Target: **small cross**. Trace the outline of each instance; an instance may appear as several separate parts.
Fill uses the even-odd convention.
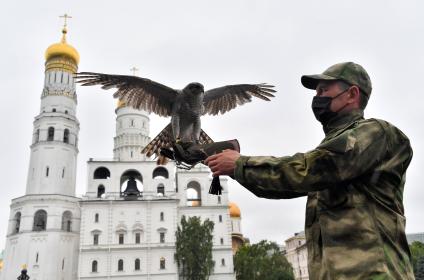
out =
[[[136,76],[136,73],[140,70],[138,68],[134,67],[133,67],[129,70],[132,71],[133,75]]]
[[[60,18],[64,18],[64,27],[68,26],[67,25],[67,20],[68,18],[72,18],[72,16],[70,16],[65,13],[62,17],[61,15]]]

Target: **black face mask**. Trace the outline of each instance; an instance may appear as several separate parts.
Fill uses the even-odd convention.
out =
[[[345,105],[336,112],[331,111],[330,107],[333,100],[348,91],[349,88],[332,97],[313,96],[312,107],[312,109],[316,119],[324,125],[328,123],[328,121],[335,117],[338,113],[341,110],[349,104]]]

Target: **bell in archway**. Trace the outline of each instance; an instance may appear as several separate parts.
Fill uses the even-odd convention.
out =
[[[130,177],[127,183],[127,186],[123,193],[123,196],[128,197],[135,197],[140,196],[141,192],[139,191],[137,187],[137,183],[135,179],[132,177]]]

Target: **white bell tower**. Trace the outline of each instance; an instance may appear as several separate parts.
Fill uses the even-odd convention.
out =
[[[0,280],[16,279],[23,268],[27,269],[28,273],[32,280],[77,280],[79,245],[80,217],[79,198],[75,197],[76,169],[79,123],[76,117],[76,111],[77,99],[73,75],[77,70],[79,59],[79,55],[75,48],[66,43],[66,20],[70,17],[64,14],[65,22],[61,41],[52,45],[46,50],[45,75],[44,85],[41,97],[40,113],[35,117],[28,175],[25,195],[12,200],[9,221],[4,258],[4,266]]]
[[[125,102],[118,100],[116,111],[116,135],[114,138],[114,159],[121,161],[141,161],[146,160],[145,155],[141,154],[141,150],[150,142],[149,134],[150,124],[149,113],[143,110],[138,110],[128,106],[126,106]],[[135,73],[137,70],[134,66],[131,70]]]
[[[78,142],[79,122],[76,115],[77,98],[73,74],[77,71],[77,67],[79,60],[79,54],[72,46],[66,43],[66,28],[64,28],[61,43],[51,45],[46,52],[45,75],[44,86],[41,97],[40,114],[35,116],[29,168],[27,182],[26,194],[58,194],[75,196],[76,165],[78,150]]]

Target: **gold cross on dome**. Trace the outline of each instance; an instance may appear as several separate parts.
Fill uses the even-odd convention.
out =
[[[72,16],[69,16],[69,15],[65,13],[63,16],[59,16],[60,18],[64,18],[64,27],[68,26],[67,25],[67,20],[68,18],[72,18]]]
[[[129,70],[133,72],[132,73],[135,77],[136,75],[136,73],[140,70],[138,68],[134,67],[133,67]]]

